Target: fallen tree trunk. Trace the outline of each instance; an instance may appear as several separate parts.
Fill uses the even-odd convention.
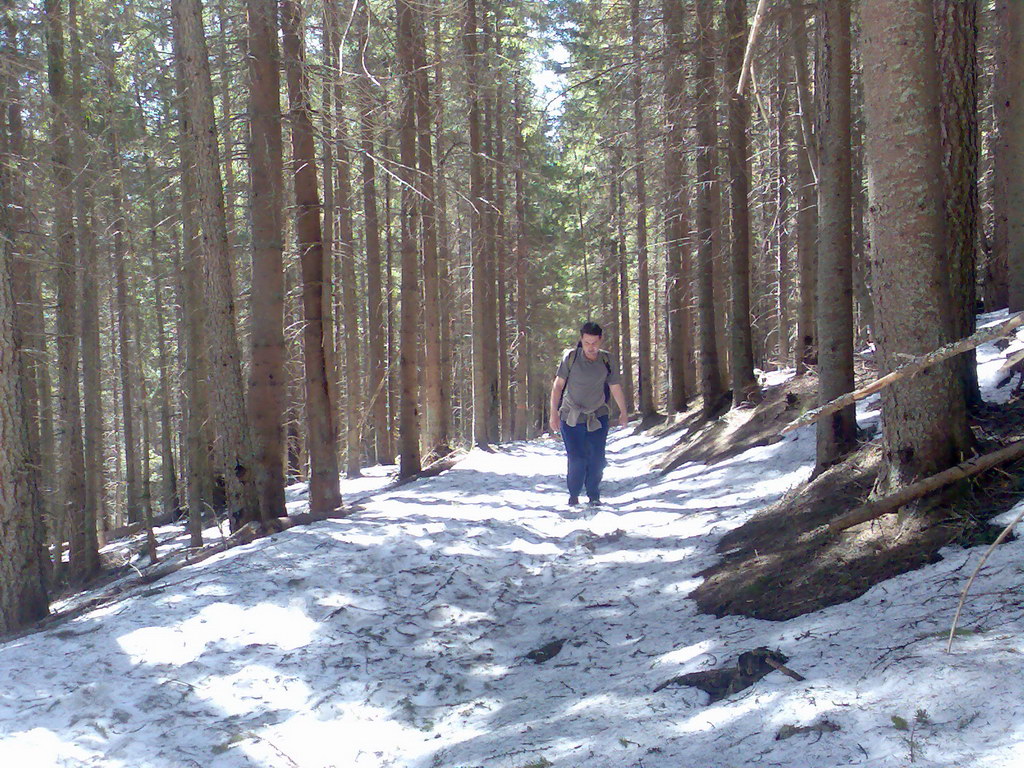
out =
[[[980,473],[998,465],[1024,456],[1024,440],[1019,440],[1003,448],[985,455],[973,458],[930,477],[912,484],[889,496],[866,504],[830,523],[829,527],[832,532],[838,532],[861,523],[869,521],[896,510],[902,506],[957,481]]]
[[[781,434],[785,434],[798,428],[815,422],[823,417],[835,412],[871,395],[900,380],[913,375],[937,363],[977,347],[982,344],[1008,335],[1024,323],[1024,311],[1012,316],[998,325],[982,329],[971,335],[921,356],[913,358],[906,363],[861,389],[843,395],[797,418],[782,429]]]

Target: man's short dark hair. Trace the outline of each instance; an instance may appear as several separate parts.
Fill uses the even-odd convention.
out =
[[[602,337],[602,330],[600,325],[593,321],[586,321],[580,329],[580,335],[590,335],[600,337]]]

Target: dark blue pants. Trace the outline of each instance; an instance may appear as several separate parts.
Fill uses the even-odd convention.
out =
[[[561,433],[566,450],[568,461],[568,468],[566,478],[569,496],[578,496],[585,485],[588,496],[592,499],[599,499],[601,482],[605,465],[605,448],[609,425],[609,416],[599,416],[601,428],[591,432],[587,431],[586,419],[582,418],[574,428],[561,421]]]

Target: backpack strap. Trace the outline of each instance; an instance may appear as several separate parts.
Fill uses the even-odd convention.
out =
[[[577,345],[576,347],[568,351],[566,355],[566,360],[567,370],[565,379],[562,390],[559,396],[558,404],[560,408],[566,392],[569,378],[573,364],[574,364],[581,346]]]

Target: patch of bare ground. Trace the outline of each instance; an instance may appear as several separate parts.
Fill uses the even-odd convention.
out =
[[[840,463],[790,493],[723,538],[718,548],[722,560],[702,574],[706,580],[691,594],[702,611],[719,616],[734,614],[769,620],[784,620],[858,597],[875,584],[940,559],[939,550],[953,542],[970,545],[992,541],[999,530],[987,521],[1019,501],[1024,490],[1024,462],[999,467],[900,511],[837,533],[830,532],[828,524],[868,500],[883,462],[878,440],[864,444]],[[795,380],[766,392],[765,401],[746,414],[734,412],[689,434],[658,463],[666,471],[687,461],[714,462],[756,445],[772,443],[783,426],[815,403],[815,378]],[[972,418],[978,453],[985,453],[1024,436],[1024,399],[998,406],[986,406]],[[701,445],[701,434],[709,444]]]
[[[651,431],[652,436],[659,436],[676,431],[682,431],[679,441],[654,463],[654,469],[667,473],[686,463],[693,462],[712,464],[756,446],[766,445],[782,440],[781,429],[791,421],[817,404],[817,376],[810,375],[792,379],[781,385],[763,389],[759,403],[729,410],[710,420],[704,417],[699,404]]]

